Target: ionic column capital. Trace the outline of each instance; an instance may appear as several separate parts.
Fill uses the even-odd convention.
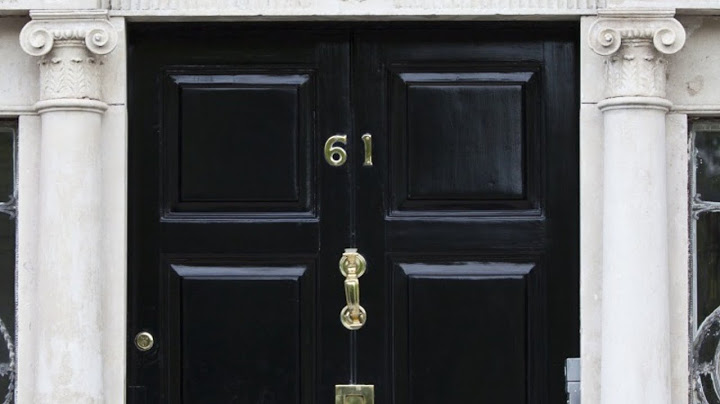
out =
[[[636,40],[651,41],[656,50],[664,54],[674,54],[684,46],[686,36],[684,28],[674,17],[674,11],[618,10],[605,10],[598,13],[600,18],[590,27],[590,33],[589,37],[590,47],[597,53],[604,56],[612,55],[618,51],[623,43]]]
[[[662,56],[678,52],[683,47],[686,37],[684,27],[673,17],[674,11],[619,10],[601,11],[598,19],[589,29],[589,46],[597,53],[606,57],[605,63],[606,97],[665,97],[667,60]]]
[[[85,10],[81,11],[37,11],[31,12],[32,21],[25,25],[20,34],[20,43],[23,50],[30,55],[40,57],[40,100],[37,106],[39,110],[50,108],[57,109],[80,109],[103,110],[107,107],[102,103],[101,88],[101,74],[102,56],[111,52],[117,45],[118,35],[113,25],[109,22],[107,10]]]

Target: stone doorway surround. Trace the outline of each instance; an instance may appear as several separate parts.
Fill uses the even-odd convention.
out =
[[[689,399],[688,368],[689,323],[687,166],[687,117],[720,114],[720,75],[712,73],[720,60],[720,22],[708,16],[720,13],[720,3],[709,0],[230,0],[0,0],[0,116],[19,118],[18,305],[18,403],[125,403],[127,178],[125,21],[164,21],[191,20],[210,21],[344,19],[413,20],[579,20],[581,28],[581,103],[579,107],[581,119],[581,298],[582,404],[653,403],[687,403]]]

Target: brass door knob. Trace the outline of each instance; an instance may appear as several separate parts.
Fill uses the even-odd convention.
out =
[[[135,336],[134,342],[136,347],[139,351],[144,352],[149,351],[154,345],[154,337],[148,332],[143,331],[139,333]]]

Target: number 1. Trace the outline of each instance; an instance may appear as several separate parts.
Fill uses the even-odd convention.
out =
[[[363,166],[373,166],[372,157],[372,135],[366,132],[361,138],[364,144],[364,161]]]

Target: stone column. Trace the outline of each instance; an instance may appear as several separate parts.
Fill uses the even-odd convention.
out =
[[[103,390],[102,316],[99,278],[100,274],[101,218],[101,180],[100,141],[102,116],[107,107],[100,94],[102,56],[112,51],[117,43],[117,34],[107,18],[107,11],[31,11],[32,21],[25,26],[20,35],[21,46],[28,54],[40,57],[40,101],[35,105],[42,121],[40,153],[37,238],[38,242],[37,293],[36,309],[32,323],[36,357],[24,359],[34,361],[34,403],[104,403]]]
[[[636,404],[667,404],[671,403],[669,324],[669,279],[667,249],[667,229],[665,116],[672,104],[665,97],[667,63],[663,55],[678,52],[685,43],[685,31],[670,11],[633,11],[601,12],[598,20],[590,28],[590,46],[597,53],[606,57],[606,98],[598,104],[604,118],[604,186],[601,402],[605,404],[631,403]]]

